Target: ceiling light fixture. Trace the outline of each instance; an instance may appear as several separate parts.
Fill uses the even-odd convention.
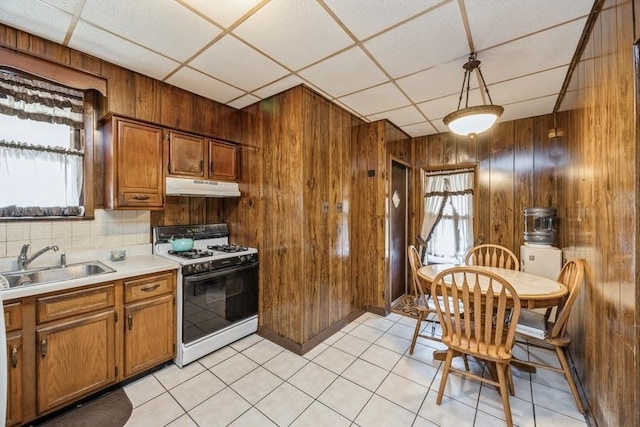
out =
[[[463,65],[465,71],[458,104],[458,109],[444,117],[443,122],[453,133],[464,136],[474,137],[474,135],[485,131],[492,127],[496,120],[500,117],[504,110],[503,106],[494,105],[492,101],[486,84],[480,68],[481,61],[477,60],[475,52],[471,52],[469,58],[468,62]],[[470,82],[472,71],[477,69],[483,89],[486,94],[490,104],[468,107],[470,87]],[[465,107],[460,109],[463,96],[465,96],[465,85],[466,89]]]

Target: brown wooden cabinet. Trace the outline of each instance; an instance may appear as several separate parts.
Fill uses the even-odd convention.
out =
[[[170,360],[175,356],[175,292],[176,272],[170,270],[71,290],[38,295],[10,301],[4,303],[4,314],[7,332],[8,379],[7,426],[22,425],[127,378]]]
[[[209,176],[211,180],[236,181],[239,179],[239,150],[237,145],[217,140],[209,140]]]
[[[39,414],[72,401],[116,382],[115,347],[115,309],[111,309],[55,323],[51,325],[38,328],[36,333],[37,345],[37,410]]]
[[[23,365],[24,367],[23,352],[22,319],[22,304],[18,302],[6,304],[4,308],[5,325],[7,333],[7,340],[6,347],[8,372],[7,373],[7,394],[6,417],[6,426],[12,426],[21,425],[23,421],[22,401],[23,395]]]
[[[166,154],[167,160],[167,172],[168,176],[189,177],[225,181],[239,181],[239,149],[236,144],[175,131],[169,131]]]
[[[22,398],[23,350],[22,334],[16,333],[7,335],[7,360],[8,364],[7,387],[7,401],[6,426],[10,426],[21,425],[23,420],[22,413]]]
[[[105,207],[112,209],[162,209],[164,201],[163,142],[163,128],[131,120],[110,116],[105,121],[103,127],[105,154]]]
[[[124,282],[125,317],[126,321],[124,339],[124,376],[129,377],[157,365],[174,357],[176,340],[175,325],[175,298],[174,294],[175,282],[173,273],[162,275],[151,275]]]
[[[40,414],[92,392],[116,382],[115,361],[115,324],[116,314],[115,299],[116,283],[108,283],[86,289],[36,297],[36,345],[37,373],[36,378],[37,412]]]
[[[206,162],[205,139],[204,137],[182,133],[180,132],[168,131],[168,174],[174,176],[180,176],[202,178],[207,178],[207,173],[205,166]]]

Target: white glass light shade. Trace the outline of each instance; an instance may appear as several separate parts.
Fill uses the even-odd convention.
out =
[[[479,105],[481,106],[470,107],[455,111],[444,117],[443,122],[453,133],[464,136],[481,133],[491,128],[496,121],[501,115],[504,110],[503,107],[496,105]]]

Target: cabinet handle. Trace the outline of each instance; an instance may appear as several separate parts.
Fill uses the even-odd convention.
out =
[[[142,288],[141,287],[141,291],[146,292],[150,292],[155,290],[159,288],[160,284],[156,283],[158,284],[156,284]]]
[[[12,368],[16,368],[18,363],[18,348],[15,346],[13,346],[11,354],[11,364]]]
[[[133,196],[133,199],[138,200],[147,200],[149,199],[149,195],[140,195],[138,194]]]
[[[210,169],[209,167],[210,173],[213,173],[214,169],[214,162],[210,162]]]
[[[203,173],[204,171],[204,162],[202,159],[200,162],[200,172]]]
[[[46,338],[43,338],[41,341],[41,356],[42,358],[46,357],[47,353],[47,342]]]
[[[129,314],[128,317],[127,322],[128,320],[128,330],[132,330],[133,322],[133,318],[132,314]]]

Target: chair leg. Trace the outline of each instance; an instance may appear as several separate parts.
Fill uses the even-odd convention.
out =
[[[439,388],[438,395],[436,401],[437,405],[440,405],[441,403],[445,388],[449,372],[451,366],[454,353],[452,349],[448,348],[446,358],[442,373],[441,382]]]
[[[580,413],[584,413],[584,409],[575,383],[567,360],[564,351],[564,347],[555,346],[556,352],[561,365],[564,372],[564,375],[568,383],[575,400],[578,409]]]
[[[512,427],[513,423],[510,407],[508,386],[507,383],[508,381],[506,372],[508,368],[508,365],[500,363],[502,364],[496,364],[497,373],[501,396],[505,414],[507,426]]]
[[[507,377],[508,381],[509,391],[512,396],[515,396],[515,390],[512,371],[510,365],[507,365]]]
[[[468,373],[470,371],[470,367],[468,361],[467,355],[465,354],[462,355],[465,368]]]
[[[415,328],[411,345],[409,352],[410,355],[414,355],[413,354],[419,333],[422,326],[422,322],[425,316],[425,312],[421,311],[420,309],[418,316]]]

